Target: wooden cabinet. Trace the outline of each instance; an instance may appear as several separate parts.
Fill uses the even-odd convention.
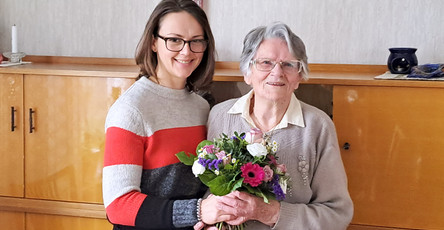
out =
[[[7,196],[24,197],[24,145],[23,138],[24,122],[23,99],[23,75],[19,74],[0,74],[0,137],[1,141],[0,148],[0,196]]]
[[[104,134],[104,122],[108,109],[126,87],[134,81],[115,78],[34,75],[25,75],[24,88],[25,94],[24,98],[25,109],[33,122],[33,128],[28,122],[25,129],[25,196],[29,198],[98,203],[102,203],[101,180],[101,174],[103,166]]]
[[[60,228],[72,230],[83,229],[111,229],[111,225],[106,221],[101,192],[101,180],[104,140],[104,123],[108,107],[135,81],[138,71],[136,64],[121,65],[110,59],[94,59],[95,64],[81,64],[83,59],[60,58],[68,63],[36,63],[9,68],[0,68],[0,186],[0,227],[7,229],[47,229]],[[444,82],[430,81],[410,81],[374,80],[373,77],[386,71],[386,66],[340,65],[311,64],[310,81],[301,83],[301,88],[305,85],[308,92],[317,91],[307,96],[308,102],[316,105],[331,115],[336,126],[340,146],[349,145],[341,151],[349,182],[349,190],[355,206],[354,218],[348,230],[405,229],[444,229],[444,148]],[[214,79],[222,84],[243,82],[243,78],[238,69],[238,63],[218,63]],[[221,97],[228,98],[226,89],[217,89]],[[53,62],[60,59],[49,57],[42,59]],[[231,92],[238,93],[239,87]]]
[[[0,73],[0,115],[2,143],[0,149],[0,216],[0,227],[12,225],[7,229],[52,229],[61,226],[65,229],[108,229],[112,228],[105,218],[103,205],[101,184],[105,133],[104,126],[107,111],[112,104],[135,80],[135,78],[88,76],[84,73],[80,75],[32,74]],[[8,223],[11,219],[15,223]]]
[[[444,176],[444,88],[398,87],[364,86],[333,86],[333,119],[336,126],[340,147],[349,144],[349,148],[341,150],[349,181],[349,190],[355,206],[355,211],[351,229],[386,229],[380,227],[410,229],[444,229]],[[359,224],[367,227],[358,228]]]

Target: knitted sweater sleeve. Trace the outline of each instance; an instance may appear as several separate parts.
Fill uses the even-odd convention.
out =
[[[103,197],[107,215],[109,221],[114,224],[146,229],[170,229],[182,227],[192,226],[197,222],[196,211],[196,207],[197,199],[177,200],[162,198],[145,194],[141,192],[141,181],[143,172],[144,158],[144,152],[147,144],[145,136],[132,130],[140,130],[144,125],[139,111],[131,106],[124,103],[121,103],[112,107],[108,113],[106,124],[106,135],[103,177]]]

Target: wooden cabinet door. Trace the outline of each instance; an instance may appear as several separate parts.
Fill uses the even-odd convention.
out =
[[[10,196],[23,197],[24,193],[24,175],[23,128],[23,75],[19,74],[0,74],[0,159],[0,196]]]
[[[349,142],[349,150],[342,149],[341,152],[349,181],[349,190],[355,206],[354,217],[351,223],[373,226],[384,226],[400,228],[425,229],[444,229],[444,106],[444,89],[434,88],[382,87],[347,86],[334,86],[333,93],[333,119],[336,126],[340,147]]]
[[[78,217],[64,216],[54,215],[32,214],[26,214],[26,230],[47,230],[51,229],[74,230],[110,230],[114,227],[105,219],[99,219]]]
[[[30,117],[30,121],[25,128],[25,197],[31,198],[98,203],[102,203],[101,181],[102,175],[104,143],[105,134],[104,123],[108,109],[121,93],[133,83],[133,79],[89,77],[53,76],[35,75],[25,75],[24,80],[25,95],[24,97],[26,116]],[[34,128],[30,127],[31,122]]]
[[[21,230],[25,230],[25,213],[17,212],[0,211],[0,223],[1,229]]]

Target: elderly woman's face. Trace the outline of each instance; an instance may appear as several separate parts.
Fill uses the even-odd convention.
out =
[[[253,65],[250,66],[250,75],[245,77],[245,82],[251,86],[252,86],[256,96],[271,100],[288,99],[290,98],[295,89],[297,89],[302,78],[298,72],[289,73],[288,71],[284,71],[279,63],[277,63],[271,71],[263,71],[259,70]],[[276,62],[296,60],[296,58],[290,54],[286,42],[277,38],[264,40],[259,47],[253,60],[261,59],[265,58]]]

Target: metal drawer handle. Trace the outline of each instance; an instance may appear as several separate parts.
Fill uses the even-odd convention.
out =
[[[349,150],[350,148],[350,144],[347,142],[345,142],[343,146],[344,151],[345,150]]]
[[[35,128],[33,124],[33,114],[36,112],[31,109],[33,108],[30,108],[29,111],[29,120],[30,128],[29,132],[32,133],[34,133],[32,132],[36,129]]]
[[[17,127],[15,123],[15,112],[17,112],[17,111],[12,105],[11,110],[11,131],[14,132]]]

